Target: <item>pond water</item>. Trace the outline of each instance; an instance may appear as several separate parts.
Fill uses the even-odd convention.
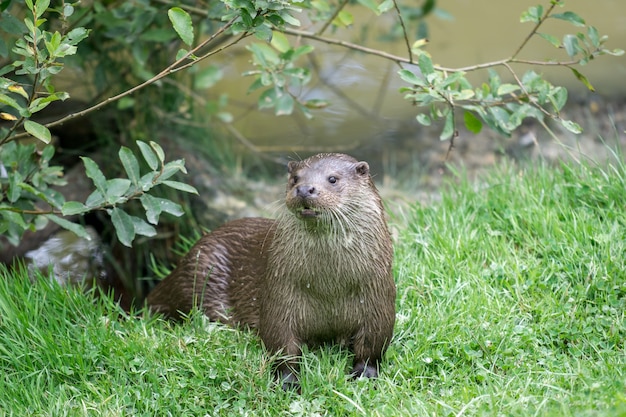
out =
[[[317,42],[291,38],[291,42],[310,42],[317,47],[308,64],[317,68],[319,74],[303,93],[304,98],[328,98],[332,103],[327,109],[316,111],[314,120],[307,120],[299,114],[276,118],[272,113],[256,111],[256,95],[246,93],[252,80],[242,79],[239,75],[251,68],[249,53],[241,50],[231,51],[225,60],[227,79],[220,86],[220,92],[227,92],[232,103],[229,109],[235,117],[234,125],[243,136],[263,151],[299,158],[318,151],[340,151],[377,157],[383,153],[392,152],[399,142],[418,141],[427,146],[438,146],[438,129],[424,129],[416,123],[415,116],[419,110],[404,100],[398,89],[402,84],[397,75],[398,67],[384,59]],[[525,0],[506,1],[474,0],[447,0],[437,2],[438,6],[452,16],[451,20],[433,16],[428,18],[429,44],[427,48],[436,63],[448,67],[460,67],[509,57],[532,29],[532,23],[519,23],[521,12],[540,2]],[[622,0],[578,1],[570,0],[562,11],[573,10],[609,37],[608,47],[626,49],[626,3]],[[591,99],[619,100],[626,91],[626,57],[606,56],[580,69],[596,88],[597,93]],[[364,35],[367,39],[367,46],[398,55],[407,56],[405,42],[386,43],[378,40],[390,24],[392,16],[378,18],[366,10],[355,15],[355,26],[327,35],[358,43]],[[590,95],[566,68],[520,68],[521,72],[531,69],[545,74],[552,82],[570,88],[570,97],[576,97],[586,103]],[[554,58],[566,60],[566,53],[555,50],[545,39],[532,39],[520,57],[541,60]],[[551,19],[541,30],[559,36],[581,30],[567,22]],[[474,75],[475,80],[486,79],[486,73]]]

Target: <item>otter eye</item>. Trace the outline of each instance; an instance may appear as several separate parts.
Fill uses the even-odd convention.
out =
[[[295,184],[299,181],[299,177],[296,175],[292,177],[292,183]]]
[[[329,176],[331,177],[328,177],[328,182],[332,184],[335,184],[337,181],[337,177],[333,176]]]

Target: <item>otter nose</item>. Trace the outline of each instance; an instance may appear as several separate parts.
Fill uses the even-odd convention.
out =
[[[296,195],[299,197],[308,198],[317,195],[317,191],[315,187],[310,185],[301,185],[296,188]]]

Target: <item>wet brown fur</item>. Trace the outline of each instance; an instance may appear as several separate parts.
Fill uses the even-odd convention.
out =
[[[153,311],[175,318],[197,306],[211,319],[256,330],[270,353],[283,353],[288,359],[276,366],[284,387],[297,383],[298,358],[302,344],[315,345],[326,342],[340,342],[350,346],[355,355],[352,376],[377,377],[380,361],[392,337],[395,314],[395,287],[391,270],[393,252],[381,199],[370,177],[368,164],[343,154],[320,154],[299,162],[290,162],[285,204],[275,220],[260,218],[246,218],[230,222],[200,239],[179,264],[148,296],[148,304]]]

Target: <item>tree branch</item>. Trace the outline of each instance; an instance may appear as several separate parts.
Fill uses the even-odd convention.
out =
[[[233,17],[231,20],[209,37],[159,73],[150,79],[132,88],[114,96],[106,99],[77,113],[72,113],[53,122],[46,124],[48,128],[63,124],[65,122],[75,118],[80,117],[97,110],[109,104],[129,95],[150,85],[172,73],[188,67],[221,51],[244,38],[248,34],[245,32],[234,41],[228,44],[222,46],[198,58],[192,60],[191,62],[181,65],[184,61],[193,56],[195,52],[202,49],[217,37],[222,34],[235,22],[238,17]],[[23,132],[12,137],[11,140],[16,140],[21,138],[30,136],[29,132]]]
[[[408,53],[409,58],[409,62],[412,63],[414,62],[413,55],[409,40],[407,31],[397,0],[393,0],[393,3],[399,20],[403,31],[404,38],[406,45]]]
[[[286,34],[297,36],[328,44],[341,46],[347,48],[393,61],[400,64],[413,64],[410,59],[400,56],[388,53],[384,51],[367,47],[346,41],[320,36],[312,32],[288,28],[281,30]],[[435,70],[447,72],[470,72],[502,65],[507,64],[520,64],[542,66],[570,66],[578,63],[578,60],[562,61],[539,61],[511,58],[508,58],[464,67],[453,68],[436,65],[432,66]]]

